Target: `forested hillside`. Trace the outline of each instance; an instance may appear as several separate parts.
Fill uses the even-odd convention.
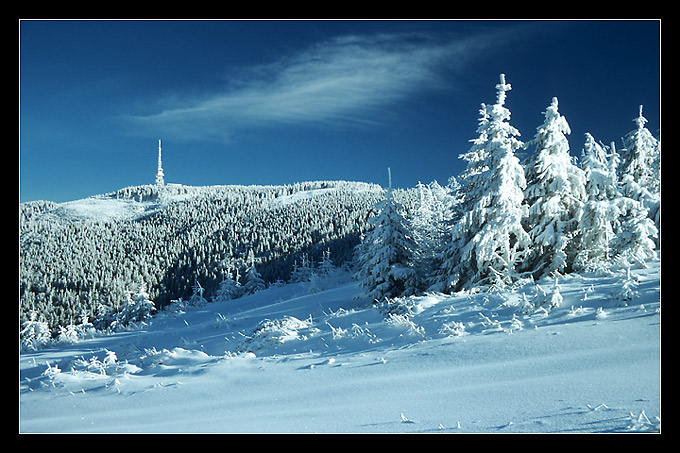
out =
[[[384,196],[380,186],[365,183],[320,181],[283,186],[224,186],[202,187],[146,185],[122,189],[116,192],[68,203],[34,202],[20,204],[20,324],[27,320],[32,309],[42,317],[53,332],[60,326],[79,323],[83,314],[93,320],[104,307],[116,308],[143,284],[158,310],[174,299],[189,298],[196,282],[204,289],[203,297],[209,299],[227,273],[245,275],[248,255],[252,249],[256,268],[265,282],[289,281],[294,264],[299,264],[303,254],[316,263],[327,252],[335,265],[340,266],[352,257],[354,247],[360,240],[377,201]]]

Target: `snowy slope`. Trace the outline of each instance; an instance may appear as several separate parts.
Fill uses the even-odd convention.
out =
[[[274,287],[241,299],[178,312],[163,312],[140,328],[20,355],[20,432],[372,432],[405,433],[619,432],[660,430],[660,264],[657,260],[648,269],[632,271],[639,278],[636,298],[626,302],[616,299],[624,275],[573,274],[558,281],[562,305],[551,309],[523,310],[525,298],[533,301],[540,290],[534,283],[519,284],[510,291],[446,296],[433,294],[401,300],[390,316],[354,296],[361,291],[346,273],[321,281],[321,288],[304,283]],[[554,281],[537,282],[548,295],[554,294]]]

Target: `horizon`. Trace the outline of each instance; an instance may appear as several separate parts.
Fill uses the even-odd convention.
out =
[[[568,136],[572,156],[580,156],[586,131],[608,146],[612,141],[620,151],[622,137],[634,129],[640,104],[652,134],[660,135],[660,20],[115,20],[21,20],[20,25],[20,202],[39,200],[63,202],[116,191],[121,188],[154,183],[161,139],[165,182],[193,186],[232,185],[280,185],[319,180],[361,181],[388,186],[387,167],[391,168],[393,187],[405,189],[436,180],[442,185],[465,168],[459,155],[468,151],[475,137],[480,103],[494,103],[499,76],[502,72],[512,87],[505,103],[523,142],[529,142],[543,121],[543,113],[554,96],[573,133]]]

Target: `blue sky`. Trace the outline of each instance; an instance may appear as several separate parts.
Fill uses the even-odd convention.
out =
[[[463,169],[459,154],[467,151],[476,135],[479,104],[495,102],[495,87],[501,72],[512,86],[505,103],[524,142],[532,139],[553,96],[559,98],[559,110],[571,126],[570,144],[572,155],[580,155],[586,131],[606,144],[615,141],[620,148],[621,138],[632,129],[641,103],[648,128],[657,136],[660,126],[660,22],[628,20],[595,21],[341,20],[150,21],[144,20],[26,20],[20,22],[20,202],[42,199],[61,202],[154,182],[158,139],[162,140],[165,181],[193,185],[234,184],[284,184],[314,180],[359,180],[387,185],[386,167],[391,167],[394,186],[407,188],[436,179],[443,184]]]

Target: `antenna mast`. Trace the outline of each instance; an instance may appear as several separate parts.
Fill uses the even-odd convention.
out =
[[[155,182],[157,186],[163,186],[164,184],[164,173],[162,168],[161,149],[161,141],[159,138],[158,145],[158,167]]]

